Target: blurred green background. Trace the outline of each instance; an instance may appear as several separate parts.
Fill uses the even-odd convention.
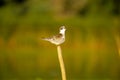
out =
[[[65,25],[67,29],[66,32],[66,42],[61,45],[63,53],[63,55],[66,71],[67,76],[67,80],[120,80],[120,0],[0,0],[0,80],[61,80],[61,76],[59,64],[57,56],[57,51],[56,46],[48,42],[40,40],[41,37],[47,37],[58,33],[60,26]]]

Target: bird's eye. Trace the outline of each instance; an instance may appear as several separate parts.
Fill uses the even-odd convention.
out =
[[[61,26],[60,29],[61,30],[65,29],[65,27],[63,26]]]
[[[64,29],[62,28],[61,26],[60,30]]]

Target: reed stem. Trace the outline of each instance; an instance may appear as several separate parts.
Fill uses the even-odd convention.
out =
[[[117,45],[117,49],[120,57],[120,41],[119,36],[115,36],[116,43]]]
[[[66,80],[66,74],[64,65],[64,61],[63,60],[61,47],[58,45],[57,47],[58,57],[60,66],[61,72],[62,80]]]

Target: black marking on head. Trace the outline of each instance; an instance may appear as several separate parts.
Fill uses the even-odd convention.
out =
[[[63,26],[59,28],[61,29],[59,30],[62,30],[66,28]]]

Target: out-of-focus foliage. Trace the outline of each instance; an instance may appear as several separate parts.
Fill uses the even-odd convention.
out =
[[[66,32],[66,42],[62,46],[67,76],[68,80],[110,80],[119,80],[120,76],[119,77],[120,71],[120,0],[0,0],[0,80],[49,80],[51,79],[56,80],[60,80],[60,70],[57,57],[56,46],[46,42],[40,40],[41,37],[45,37],[50,36],[57,33],[58,29],[61,25],[65,25],[67,29]]]

